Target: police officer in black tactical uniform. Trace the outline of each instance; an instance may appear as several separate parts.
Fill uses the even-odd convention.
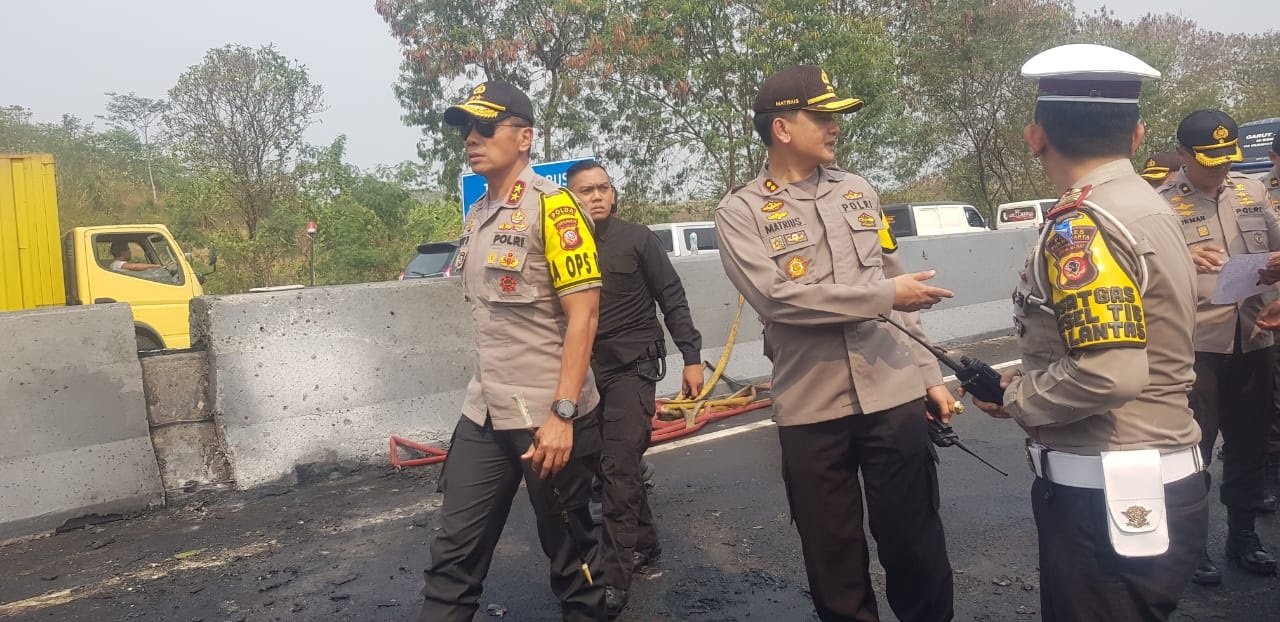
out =
[[[692,396],[702,391],[701,334],[695,329],[681,280],[653,232],[646,227],[616,218],[616,191],[606,170],[596,161],[582,161],[567,171],[567,184],[594,221],[600,264],[604,282],[601,296],[599,322],[591,363],[602,401],[603,445],[599,475],[603,487],[604,575],[609,615],[616,616],[625,606],[634,569],[657,559],[661,551],[642,476],[641,458],[649,445],[655,406],[655,386],[665,373],[665,340],[654,306],[661,309],[668,331],[683,358],[683,392]]]

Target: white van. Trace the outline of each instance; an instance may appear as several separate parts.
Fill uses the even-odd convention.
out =
[[[1001,230],[1005,229],[1038,228],[1044,223],[1045,214],[1056,204],[1057,199],[1041,199],[1006,203],[998,206],[996,212],[996,229]]]
[[[884,214],[895,237],[927,236],[975,232],[988,230],[985,221],[975,206],[963,203],[942,201],[892,204],[883,206]]]
[[[681,257],[702,254],[718,254],[718,241],[714,221],[694,221],[696,222],[664,223],[649,225],[650,229],[656,233],[661,245],[668,254],[674,257]]]

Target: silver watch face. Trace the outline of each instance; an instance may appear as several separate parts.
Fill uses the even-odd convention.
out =
[[[552,405],[552,409],[555,413],[558,416],[565,419],[573,418],[576,414],[576,405],[568,400],[563,399],[555,401]]]

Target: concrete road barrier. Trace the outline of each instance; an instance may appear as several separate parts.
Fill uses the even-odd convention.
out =
[[[388,438],[394,434],[425,443],[448,443],[472,369],[474,341],[469,315],[456,279],[433,279],[332,287],[196,299],[192,305],[193,338],[207,345],[212,378],[212,409],[237,486],[246,487],[293,478],[299,464],[344,460],[387,461]],[[911,270],[938,269],[936,284],[956,291],[958,296],[924,315],[926,328],[937,342],[952,342],[1009,330],[1012,324],[1008,296],[1035,236],[1033,231],[1017,230],[902,240],[900,255]],[[725,277],[718,256],[706,255],[677,261],[696,323],[704,338],[703,358],[715,363],[723,352],[737,307],[737,293]],[[771,366],[762,353],[761,326],[753,309],[745,306],[727,372],[740,378],[768,375]],[[669,373],[658,389],[670,395],[679,390],[681,358],[674,346],[669,344]]]
[[[113,304],[0,313],[0,369],[6,370],[0,384],[0,517],[0,541],[53,530],[67,520],[88,514],[128,514],[163,503],[162,487],[149,435],[132,315],[127,305]]]

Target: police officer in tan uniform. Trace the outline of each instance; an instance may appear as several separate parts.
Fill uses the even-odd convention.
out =
[[[1171,614],[1205,548],[1208,512],[1197,444],[1201,436],[1186,399],[1194,377],[1195,275],[1176,218],[1129,162],[1144,133],[1137,106],[1141,82],[1159,77],[1159,72],[1125,52],[1097,45],[1065,45],[1042,52],[1023,65],[1022,75],[1040,79],[1034,123],[1023,134],[1061,198],[1052,209],[1013,294],[1015,324],[1023,365],[1004,374],[1003,406],[974,401],[991,416],[1014,419],[1028,434],[1028,457],[1034,473],[1032,504],[1038,535],[1043,620],[1165,620]]]
[[[1261,505],[1258,510],[1274,512],[1280,504],[1276,499],[1280,492],[1280,356],[1276,356],[1273,378],[1273,419],[1268,446],[1264,478],[1266,490],[1263,502],[1272,501],[1271,506]],[[1275,132],[1268,155],[1273,165],[1271,169],[1263,176],[1262,180],[1269,194],[1269,199],[1274,212],[1280,218],[1280,132]],[[1280,274],[1280,261],[1273,261],[1269,269]],[[1260,317],[1259,327],[1267,327],[1267,320]],[[1280,306],[1275,307],[1280,313]],[[1266,328],[1272,331],[1276,328]]]
[[[1229,512],[1226,557],[1253,573],[1274,574],[1277,561],[1261,544],[1254,527],[1257,503],[1264,497],[1263,481],[1267,436],[1271,421],[1273,334],[1254,325],[1264,303],[1262,293],[1238,302],[1217,305],[1212,302],[1221,266],[1232,256],[1280,250],[1280,227],[1268,203],[1266,191],[1259,181],[1229,170],[1232,162],[1242,161],[1236,122],[1219,110],[1198,110],[1184,118],[1177,129],[1178,151],[1184,166],[1169,177],[1159,191],[1180,218],[1182,233],[1197,269],[1198,300],[1195,337],[1196,377],[1190,401],[1203,434],[1200,448],[1207,464],[1220,430],[1224,440],[1223,472],[1219,496]],[[1213,585],[1221,582],[1221,572],[1207,555],[1195,572],[1194,582]]]
[[[768,151],[768,163],[755,179],[730,191],[715,213],[721,261],[730,280],[763,319],[767,354],[773,363],[773,402],[782,450],[783,474],[793,519],[800,535],[811,595],[819,616],[824,621],[878,620],[876,601],[869,575],[860,471],[865,485],[866,509],[886,577],[888,602],[900,621],[910,622],[951,620],[953,615],[953,584],[940,514],[937,475],[922,398],[926,393],[944,419],[949,419],[954,399],[944,386],[935,359],[922,347],[877,318],[882,315],[907,319],[919,333],[918,319],[900,315],[930,307],[953,293],[924,283],[933,272],[905,274],[882,216],[877,194],[864,179],[833,166],[838,114],[861,109],[862,100],[837,96],[825,72],[816,66],[800,65],[781,70],[763,81],[754,105],[756,130]]]
[[[1140,174],[1154,189],[1163,185],[1169,174],[1181,166],[1181,160],[1175,151],[1159,151],[1149,155]]]
[[[550,583],[565,620],[606,620],[603,584],[592,578],[600,573],[599,553],[587,505],[600,446],[600,432],[593,412],[599,399],[588,367],[596,326],[601,281],[591,223],[568,191],[537,175],[528,163],[534,123],[531,103],[525,94],[506,82],[490,81],[475,87],[466,102],[447,109],[444,122],[460,130],[471,169],[486,178],[489,191],[470,208],[455,264],[475,327],[477,359],[441,478],[444,497],[439,534],[432,544],[421,621],[470,621],[477,611],[483,582],[521,480],[526,484],[542,547],[550,562]]]

